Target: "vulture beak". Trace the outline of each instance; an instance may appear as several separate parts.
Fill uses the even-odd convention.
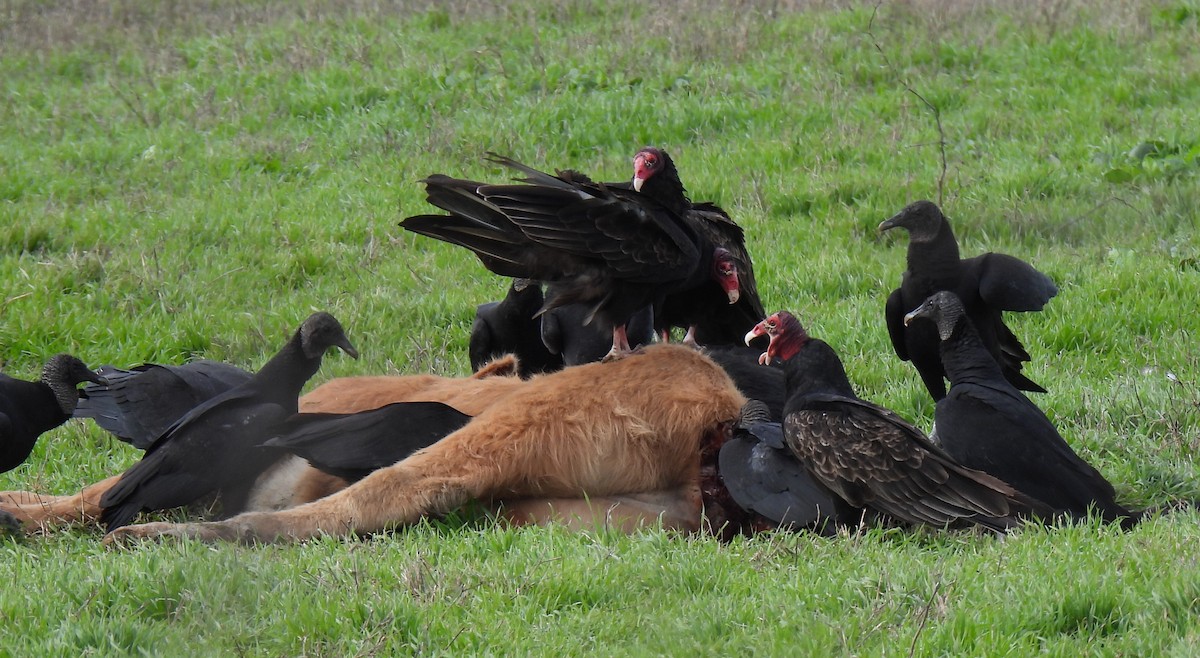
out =
[[[727,296],[730,304],[735,304],[740,298],[740,291],[737,287],[727,291]]]
[[[912,320],[919,317],[923,317],[922,312],[925,308],[925,303],[915,309],[904,316],[903,321],[904,326],[908,326]]]
[[[359,359],[359,351],[352,345],[348,339],[344,339],[336,343],[336,346],[340,348],[348,355],[354,359]]]
[[[896,216],[894,216],[886,220],[885,220],[878,225],[877,230],[879,233],[886,232],[886,231],[896,227]]]
[[[632,180],[632,186],[634,190],[640,193],[642,187],[646,179],[636,176],[634,176]]]

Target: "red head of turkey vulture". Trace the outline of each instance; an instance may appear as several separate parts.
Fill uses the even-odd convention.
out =
[[[717,285],[731,305],[739,299],[739,271],[728,251],[713,243],[677,212],[643,194],[591,182],[579,174],[552,176],[506,158],[492,155],[491,160],[526,174],[515,183],[491,185],[434,174],[425,180],[429,202],[450,214],[410,216],[400,223],[405,229],[470,249],[490,271],[504,276],[529,278],[547,282],[545,310],[577,302],[589,305],[587,322],[596,321],[613,330],[613,356],[630,351],[625,326],[631,316],[644,307],[703,286]]]
[[[765,315],[755,282],[752,260],[745,244],[744,232],[723,209],[712,203],[693,203],[688,197],[673,159],[666,151],[655,147],[644,147],[634,157],[632,187],[683,217],[690,227],[714,244],[727,250],[739,275],[740,295],[735,305],[722,305],[721,291],[711,286],[695,288],[690,294],[673,296],[656,310],[655,324],[658,332],[669,332],[672,327],[684,327],[687,331],[684,342],[706,345],[740,345],[744,334]]]
[[[771,344],[760,360],[765,363],[776,357],[783,361],[788,391],[783,420],[784,442],[815,478],[851,505],[908,523],[938,526],[966,522],[1001,531],[1019,522],[1020,515],[1044,513],[1046,508],[995,477],[961,466],[934,444],[918,429],[888,409],[858,398],[835,351],[827,343],[809,336],[795,316],[783,310],[758,323],[745,339],[768,335]]]

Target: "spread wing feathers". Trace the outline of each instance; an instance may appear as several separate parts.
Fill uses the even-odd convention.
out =
[[[833,395],[809,396],[803,408],[786,415],[784,425],[787,444],[809,467],[817,478],[852,505],[875,509],[907,522],[944,526],[960,519],[997,529],[1006,528],[1016,523],[1015,514],[1028,511],[1030,501],[996,478],[961,467],[926,438],[920,431],[891,411],[865,401]]]
[[[88,384],[84,389],[74,415],[93,419],[100,427],[140,449],[146,449],[173,423],[197,405],[250,379],[251,374],[231,365],[205,359],[177,366],[146,364],[127,370],[108,365],[101,367],[97,372],[108,381],[108,385]]]
[[[360,479],[375,470],[397,463],[416,451],[429,446],[468,423],[472,418],[447,405],[436,402],[406,402],[392,404],[369,411],[345,414],[297,414],[283,424],[279,435],[266,441],[263,446],[285,449],[309,461],[314,467],[336,476],[354,480]]]
[[[1041,310],[1058,292],[1056,284],[1047,276],[1024,261],[1009,255],[997,253],[988,253],[962,261],[964,266],[977,270],[979,295],[988,305],[1003,310],[1024,312]]]
[[[404,219],[400,225],[409,230],[471,249],[489,270],[502,275],[555,281],[578,271],[589,262],[605,265],[622,278],[637,282],[686,277],[699,259],[698,246],[680,223],[663,210],[653,209],[612,196],[592,196],[560,182],[560,186],[508,185],[480,185],[435,174],[425,180],[430,204],[450,212],[451,216],[421,215]]]

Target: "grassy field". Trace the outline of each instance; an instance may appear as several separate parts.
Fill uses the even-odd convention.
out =
[[[487,273],[469,253],[398,230],[397,220],[427,210],[418,180],[433,172],[487,179],[507,176],[481,159],[490,149],[542,168],[573,167],[608,181],[629,176],[631,153],[646,143],[669,148],[694,199],[718,201],[745,227],[767,309],[788,308],[839,350],[861,394],[929,427],[933,408],[913,369],[893,356],[882,319],[883,302],[903,271],[906,240],[877,237],[874,226],[913,199],[940,200],[967,255],[999,250],[1029,260],[1062,288],[1045,311],[1011,321],[1035,359],[1027,372],[1051,391],[1035,398],[1076,449],[1114,481],[1123,500],[1137,506],[1200,496],[1200,3],[1051,0],[742,3],[534,2],[42,2],[11,0],[0,12],[0,365],[12,376],[34,377],[48,355],[68,350],[93,365],[213,358],[256,369],[317,308],[339,316],[364,358],[329,357],[315,381],[351,374],[467,373],[466,342],[475,304],[501,297],[507,283]],[[1008,537],[870,530],[832,538],[778,533],[730,543],[651,531],[633,537],[498,527],[486,519],[452,519],[368,539],[253,548],[182,543],[109,552],[89,528],[0,542],[0,655],[727,655],[1196,655],[1200,648],[1200,515],[1187,511],[1123,532],[1099,525],[1020,531]],[[0,488],[66,493],[131,465],[140,455],[88,424],[72,423],[45,436],[27,464],[0,477]]]

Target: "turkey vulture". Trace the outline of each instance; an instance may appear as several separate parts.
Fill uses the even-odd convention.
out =
[[[713,244],[729,251],[736,263],[740,287],[738,301],[732,305],[722,305],[722,290],[712,284],[695,288],[685,294],[674,295],[664,300],[656,310],[655,325],[660,332],[668,332],[672,326],[686,327],[687,331],[684,342],[706,345],[740,345],[746,332],[766,315],[756,288],[752,260],[746,247],[742,228],[720,207],[711,203],[693,203],[688,197],[673,160],[665,150],[647,146],[639,151],[633,159],[634,171],[632,187],[683,217],[694,230]]]
[[[809,336],[794,315],[782,310],[756,325],[745,339],[767,334],[771,341],[761,360],[765,363],[776,357],[783,361],[788,394],[783,425],[784,442],[815,478],[855,508],[863,508],[908,523],[941,527],[962,521],[1001,531],[1020,523],[1020,515],[1037,514],[1046,508],[991,475],[965,468],[934,444],[919,430],[887,408],[862,400],[856,395],[837,354],[827,343]]]
[[[127,370],[107,365],[97,369],[107,384],[89,384],[83,389],[74,417],[93,419],[102,428],[139,449],[145,450],[173,423],[197,405],[250,379],[251,374],[235,366],[211,360],[198,360],[181,365],[165,365],[146,363]]]
[[[1045,392],[1043,388],[1022,374],[1022,362],[1031,360],[1028,352],[1003,321],[1002,311],[1039,311],[1059,291],[1053,280],[1023,261],[1005,254],[993,253],[962,259],[950,224],[935,203],[923,200],[913,203],[879,225],[880,232],[902,227],[909,232],[907,264],[900,286],[893,291],[886,302],[885,313],[888,329],[895,352],[901,359],[911,361],[934,399],[939,400],[946,396],[945,370],[941,361],[937,334],[927,322],[907,328],[903,317],[933,293],[945,290],[953,292],[960,298],[985,347],[1000,364],[1005,378],[1018,388],[1028,391]]]
[[[533,374],[557,370],[563,368],[563,359],[559,354],[549,350],[542,340],[542,321],[535,317],[542,307],[544,300],[540,282],[519,278],[513,279],[506,297],[501,301],[478,305],[469,340],[469,358],[473,371],[477,371],[495,358],[504,354],[514,354],[517,358],[518,374],[523,378]]]
[[[505,157],[491,155],[493,161],[525,173],[526,177],[512,184],[490,185],[435,174],[424,180],[429,203],[451,214],[410,216],[400,223],[404,229],[471,249],[488,269],[503,276],[537,279],[549,284],[544,310],[575,303],[588,304],[588,323],[596,321],[613,332],[612,357],[631,351],[625,324],[638,309],[717,281],[731,305],[739,299],[739,277],[735,258],[728,250],[714,245],[673,210],[639,193],[539,172]]]
[[[223,507],[228,514],[241,509],[256,477],[279,457],[277,452],[258,447],[259,442],[285,420],[298,412],[298,397],[303,386],[318,371],[325,351],[337,346],[356,359],[358,354],[338,321],[330,313],[318,312],[308,317],[287,344],[249,380],[200,404],[178,419],[148,447],[144,458],[125,472],[118,483],[101,498],[102,519],[109,531],[127,524],[142,510],[154,511],[187,505],[215,491],[220,493]]]
[[[1057,513],[1080,519],[1093,510],[1108,522],[1119,521],[1126,527],[1137,522],[1141,516],[1116,502],[1114,488],[1099,472],[1073,451],[1043,412],[1005,378],[1003,370],[988,351],[961,301],[951,292],[942,291],[933,295],[903,319],[911,326],[927,323],[941,342],[941,359],[951,383],[948,395],[936,404],[934,438],[949,455],[968,467],[987,472],[1051,506]]]
[[[63,424],[72,416],[78,401],[77,385],[86,381],[101,384],[105,381],[75,356],[59,354],[50,358],[44,366],[39,380],[31,382],[10,377],[0,373],[0,472],[6,472],[17,467],[28,458],[41,434]]]
[[[350,413],[301,413],[290,418],[279,427],[278,435],[266,441],[263,446],[284,449],[301,457],[320,470],[352,482],[360,479],[375,470],[397,463],[419,449],[425,448],[465,425],[472,418],[440,402],[397,402],[376,409]]]

